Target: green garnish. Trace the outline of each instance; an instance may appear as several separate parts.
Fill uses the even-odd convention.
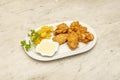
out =
[[[40,38],[40,34],[36,33],[35,32],[35,36],[32,40],[34,43],[36,41],[39,36]]]
[[[51,37],[51,32],[53,32],[53,27],[49,26],[42,26],[41,29],[37,30],[39,31],[31,30],[30,31],[27,36],[28,36],[30,40],[29,39],[29,43],[27,42],[26,41],[26,40],[21,41],[21,47],[22,45],[27,52],[31,47],[31,46],[34,47],[36,47],[36,45],[40,43],[42,39],[47,39]]]
[[[30,29],[31,33],[27,35],[31,37],[36,34],[35,30],[31,30]]]
[[[40,35],[36,32],[34,31],[36,30],[29,30],[31,31],[30,34],[27,35],[31,38],[32,43],[33,42],[34,44],[34,42]],[[20,42],[22,44],[20,45],[24,47],[26,51],[30,51],[29,50],[31,47],[31,42],[29,40],[29,43],[25,43],[27,42],[24,40]],[[36,36],[33,38],[31,37]]]
[[[31,47],[31,45],[30,40],[28,45],[24,39],[22,42],[21,40],[21,46],[25,47],[26,51],[28,51]]]
[[[34,43],[38,38],[39,36],[40,38],[40,33],[39,35],[36,31],[35,33],[35,30],[29,30],[31,31],[29,35],[28,33],[28,36],[31,37],[31,41]],[[32,39],[32,37],[33,37],[33,38]]]
[[[25,46],[26,45],[26,41],[24,40],[22,41],[21,42],[21,46]]]

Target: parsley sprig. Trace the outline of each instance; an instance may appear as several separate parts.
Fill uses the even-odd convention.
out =
[[[31,44],[29,40],[29,42],[28,45],[24,39],[22,42],[21,40],[21,46],[23,46],[26,50],[27,51],[31,48]]]
[[[34,46],[34,42],[40,37],[40,33],[39,35],[35,30],[30,30],[30,33],[28,33],[28,37],[29,36],[31,40],[30,39],[28,44],[25,40],[24,40],[20,42],[21,44],[21,46],[23,46],[27,52],[28,50],[29,52],[29,48],[30,49],[33,44]]]
[[[38,38],[39,36],[40,38],[40,33],[39,35],[36,31],[35,33],[35,30],[31,30],[30,29],[31,33],[27,35],[30,37],[31,37],[31,41],[34,43]],[[33,38],[32,39],[32,37],[33,37]]]

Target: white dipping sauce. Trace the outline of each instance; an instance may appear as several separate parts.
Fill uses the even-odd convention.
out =
[[[44,39],[40,42],[41,43],[37,45],[36,48],[36,52],[39,53],[44,56],[53,56],[58,49],[59,45],[58,43],[48,39]]]

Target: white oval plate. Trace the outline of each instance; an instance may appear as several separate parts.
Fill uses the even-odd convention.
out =
[[[83,43],[79,43],[79,47],[77,49],[73,50],[69,49],[68,45],[66,43],[61,45],[60,46],[58,50],[54,56],[48,57],[41,56],[40,54],[36,53],[35,48],[31,48],[28,52],[25,51],[28,55],[34,59],[42,61],[49,61],[58,59],[66,57],[75,55],[80,54],[89,50],[93,48],[96,43],[96,34],[92,27],[91,27],[88,25],[84,23],[79,21],[80,24],[87,27],[89,32],[91,32],[94,36],[94,40],[90,42],[87,44]],[[63,23],[63,22],[61,22],[60,23],[56,23],[47,25],[48,26],[53,26],[54,28],[55,29],[56,29],[56,25],[60,24],[61,23]],[[66,23],[68,26],[74,21],[64,21],[64,23]],[[26,37],[26,41],[30,40],[28,39],[30,38]],[[40,28],[40,27],[36,29],[34,30],[39,30]]]

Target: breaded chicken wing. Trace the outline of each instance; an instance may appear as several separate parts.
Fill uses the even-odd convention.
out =
[[[81,26],[80,27],[78,30],[82,33],[88,32],[87,31],[87,27]]]
[[[62,33],[66,33],[68,29],[68,26],[64,23],[58,25],[56,30],[54,31],[54,35],[57,35]]]
[[[67,38],[68,34],[59,34],[53,37],[53,41],[55,41],[59,43],[60,44],[62,44],[66,42],[67,40]]]
[[[69,27],[64,23],[58,25],[56,31],[55,29],[54,34],[53,41],[59,42],[57,43],[62,44],[66,42],[67,42],[68,45],[70,49],[74,50],[75,49],[78,47],[79,42],[87,43],[93,40],[94,38],[93,34],[88,31],[87,28],[87,27],[81,25],[81,23],[80,25],[78,21],[75,21],[71,23],[70,27]]]
[[[86,39],[89,39],[87,40],[92,41],[94,38],[93,34],[89,32],[86,32],[85,35],[86,35]]]
[[[71,32],[68,34],[67,43],[70,49],[76,49],[78,46],[78,41],[79,43],[78,38],[78,37],[77,33],[73,32]]]
[[[79,42],[82,42],[85,38],[86,37],[84,33],[83,33],[78,30],[76,33],[77,33]]]
[[[83,33],[78,31],[77,33],[78,35],[79,42],[82,42],[87,43],[93,40],[94,38],[93,34],[89,32],[87,32]]]
[[[70,28],[71,30],[76,32],[78,29],[79,31],[79,29],[81,26],[78,21],[75,21],[71,23]]]

